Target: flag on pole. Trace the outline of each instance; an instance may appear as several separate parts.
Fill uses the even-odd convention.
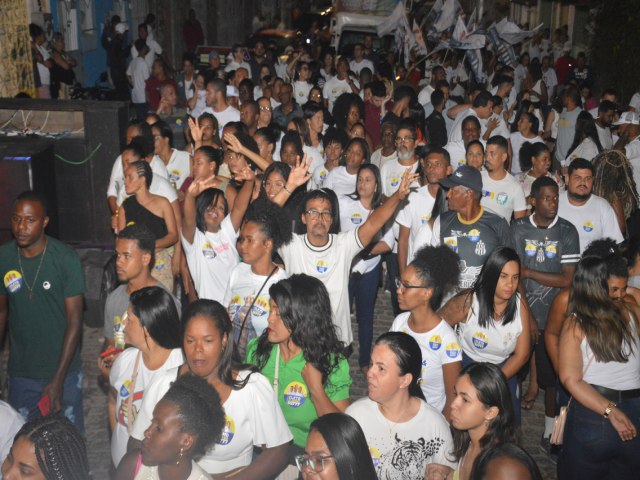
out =
[[[462,18],[462,16],[459,16],[455,27],[452,33],[451,41],[449,42],[450,48],[466,50],[477,49],[483,48],[486,43],[486,36],[481,34],[469,34]]]
[[[510,45],[515,45],[534,35],[543,25],[541,22],[535,29],[528,31],[521,30],[515,23],[503,18],[500,22],[495,25],[495,27],[500,38]]]

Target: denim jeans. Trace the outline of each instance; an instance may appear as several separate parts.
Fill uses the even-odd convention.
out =
[[[28,421],[41,417],[39,409],[37,405],[41,398],[44,388],[49,382],[49,380],[32,379],[20,377],[8,377],[9,403]],[[76,427],[80,433],[84,435],[84,422],[82,398],[82,392],[83,374],[80,369],[67,375],[64,382],[64,389],[62,401],[62,412]]]
[[[607,480],[634,480],[640,478],[640,437],[636,436],[633,440],[623,442],[609,420],[585,407],[573,399],[570,405],[564,432],[564,443],[559,457],[558,468],[558,480]],[[640,433],[640,398],[618,402],[618,408],[624,412]]]
[[[358,326],[359,354],[359,367],[369,366],[373,337],[373,325],[374,311],[378,288],[378,282],[380,274],[381,264],[379,263],[373,270],[363,275],[356,273],[352,273],[349,280],[349,298],[351,304],[355,296],[355,307]]]
[[[399,276],[398,258],[397,253],[388,253],[382,256],[385,260],[387,268],[387,284],[390,291],[394,317],[398,315],[402,312],[399,307],[397,296],[397,290],[395,285],[395,281]]]
[[[520,392],[518,375],[516,373],[512,378],[507,380],[507,384],[510,392],[514,410],[516,425],[520,426],[521,422],[521,392]],[[462,366],[463,368],[474,363],[479,363],[472,359],[463,352],[462,361]],[[501,368],[502,368],[506,362],[506,361],[496,365]]]

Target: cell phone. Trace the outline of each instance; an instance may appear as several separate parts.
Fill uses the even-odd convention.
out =
[[[109,356],[114,354],[118,354],[122,352],[124,350],[112,347],[103,352],[98,356],[101,358],[105,358]]]
[[[51,412],[51,401],[49,397],[45,395],[45,396],[41,397],[41,398],[37,405],[42,416],[44,417],[50,414]]]

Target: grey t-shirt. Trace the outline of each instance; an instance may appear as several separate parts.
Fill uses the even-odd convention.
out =
[[[560,163],[564,162],[574,139],[577,117],[583,110],[578,107],[570,112],[564,109],[561,114],[558,123],[558,131],[556,147],[556,158]]]

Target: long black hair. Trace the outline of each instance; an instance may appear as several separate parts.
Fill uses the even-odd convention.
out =
[[[181,431],[194,435],[196,439],[190,455],[196,458],[204,454],[208,448],[220,439],[225,425],[225,412],[220,397],[215,388],[205,380],[194,375],[188,374],[180,377],[172,384],[161,400],[173,404],[177,407],[182,426]]]
[[[497,407],[500,412],[489,423],[487,430],[480,440],[480,445],[483,451],[506,442],[518,442],[518,436],[514,409],[506,378],[503,372],[498,366],[488,363],[474,363],[462,369],[460,376],[467,375],[477,392],[478,399],[486,408]],[[470,442],[470,437],[468,431],[459,430],[452,426],[453,444],[453,454],[456,459],[462,458],[466,452]]]
[[[46,480],[85,480],[90,478],[90,469],[85,442],[81,434],[71,422],[60,413],[50,415],[26,422],[14,437],[14,443],[23,436],[33,444],[35,456],[39,466]]]
[[[403,332],[387,332],[377,338],[374,345],[387,345],[395,355],[397,364],[400,370],[400,377],[408,374],[412,374],[412,380],[408,388],[408,392],[410,396],[419,398],[426,401],[424,394],[420,385],[421,381],[422,355],[420,348],[416,340],[411,336]]]
[[[517,263],[520,270],[520,260],[515,250],[509,247],[500,246],[495,249],[487,258],[475,283],[472,289],[478,300],[479,307],[478,318],[478,322],[481,327],[486,328],[493,323],[495,315],[494,298],[497,284],[502,270],[507,263],[513,261]],[[515,293],[509,300],[501,322],[504,326],[514,321],[520,298],[519,294]]]
[[[144,327],[154,341],[160,346],[166,349],[180,348],[180,321],[178,311],[171,295],[164,288],[157,286],[151,286],[145,287],[132,293],[130,297],[130,304],[133,312],[139,320],[142,327]],[[145,332],[145,342],[147,341]]]
[[[319,279],[303,274],[295,274],[274,284],[269,289],[270,298],[278,307],[282,321],[289,331],[292,342],[301,349],[305,360],[310,363],[322,373],[323,384],[337,367],[340,360],[344,357],[345,345],[339,340],[335,325],[332,320],[333,316],[329,295],[325,286]],[[268,339],[268,333],[266,329],[259,338],[254,360],[259,369],[263,369],[269,359],[273,346]]]
[[[242,362],[236,349],[233,339],[232,326],[226,309],[217,301],[206,299],[199,299],[188,305],[183,314],[182,327],[182,333],[181,337],[184,342],[184,335],[188,325],[191,320],[196,317],[204,317],[212,323],[219,333],[221,338],[227,335],[227,340],[219,360],[218,371],[218,377],[221,382],[235,390],[239,390],[245,387],[249,380],[251,373],[255,372],[255,368]],[[238,380],[234,375],[241,370],[250,370],[250,374],[246,376],[243,380]]]
[[[215,206],[219,198],[222,198],[224,205],[224,215],[227,216],[229,212],[228,204],[223,191],[217,188],[208,188],[200,193],[196,198],[196,226],[198,230],[204,233],[208,230],[205,221],[205,216],[207,209],[211,206]]]
[[[567,157],[581,144],[584,139],[590,138],[596,146],[599,154],[603,149],[599,137],[595,121],[592,116],[588,111],[581,111],[576,120],[575,132],[573,142],[567,153]]]
[[[374,164],[368,163],[364,163],[358,168],[357,177],[358,178],[361,172],[365,170],[371,171],[375,178],[376,184],[376,189],[375,189],[372,201],[372,208],[374,209],[378,207],[382,202],[381,198],[382,196],[382,183],[380,173],[380,169]],[[360,196],[358,192],[357,187],[354,193],[348,195],[348,197],[354,200],[360,200]]]
[[[273,244],[273,255],[283,245],[289,243],[292,238],[292,232],[291,223],[289,217],[284,209],[278,205],[262,197],[260,197],[249,206],[245,218],[245,222],[250,222],[258,226],[267,240],[271,240]]]
[[[340,480],[369,480],[377,478],[375,470],[363,430],[355,419],[345,413],[330,413],[317,418],[311,423],[309,431],[317,431],[323,438],[333,458],[338,475]]]

